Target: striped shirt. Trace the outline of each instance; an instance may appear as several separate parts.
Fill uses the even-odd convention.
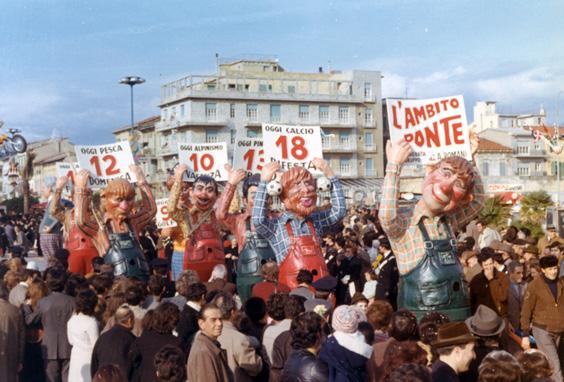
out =
[[[430,217],[424,203],[421,199],[413,209],[399,211],[398,202],[400,187],[400,166],[388,162],[382,190],[382,197],[380,202],[379,219],[382,227],[388,236],[397,262],[399,273],[404,275],[416,267],[425,254],[424,239],[417,225],[422,218],[430,240],[444,239],[448,238],[449,233],[445,228],[443,221],[445,217],[441,216]],[[460,228],[476,217],[484,204],[485,196],[481,179],[477,170],[474,168],[475,175],[474,179],[473,200],[468,204],[448,214],[446,219],[452,228]]]
[[[285,226],[289,221],[294,236],[302,236],[311,235],[307,221],[312,220],[318,239],[330,228],[341,221],[346,214],[345,198],[340,181],[335,177],[330,180],[332,184],[331,199],[331,208],[326,210],[316,211],[304,219],[301,220],[289,211],[285,211],[278,217],[268,217],[266,182],[261,181],[256,192],[252,217],[252,222],[258,234],[268,240],[275,253],[278,264],[281,264],[286,257],[290,243],[290,239]]]

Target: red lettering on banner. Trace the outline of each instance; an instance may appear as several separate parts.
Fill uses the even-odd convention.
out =
[[[392,106],[392,124],[394,128],[400,129],[403,127],[398,123],[397,119],[397,115],[396,106]],[[401,104],[402,103],[398,102],[398,106],[401,107]]]
[[[404,138],[408,142],[412,142],[419,147],[425,146],[429,148],[447,146],[455,144],[464,144],[464,139],[462,129],[462,124],[460,121],[461,115],[457,115],[455,116],[445,117],[420,130],[413,133],[405,134]],[[441,130],[444,135],[444,141],[441,141]]]

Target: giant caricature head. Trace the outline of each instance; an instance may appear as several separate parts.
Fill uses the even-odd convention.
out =
[[[105,212],[112,214],[116,217],[126,218],[134,206],[135,191],[132,185],[125,179],[114,179],[108,183],[108,185],[101,191],[101,204],[104,211]]]
[[[254,201],[257,189],[261,181],[260,174],[253,174],[253,175],[246,177],[243,183],[242,190],[243,196],[243,200],[246,205],[248,210],[252,210],[254,206]],[[271,205],[271,199],[269,196],[268,200],[268,204]]]
[[[216,181],[212,177],[205,175],[199,175],[194,181],[193,186],[190,193],[191,204],[200,210],[205,211],[213,207],[217,198],[218,194],[218,187]]]
[[[422,200],[430,212],[435,215],[439,215],[451,212],[470,203],[473,199],[474,173],[470,162],[461,157],[450,157],[442,160],[431,167],[423,182],[422,191]]]
[[[302,167],[293,167],[282,174],[281,178],[282,192],[280,197],[287,210],[302,218],[311,214],[316,208],[317,197],[316,188],[316,180],[309,171]]]

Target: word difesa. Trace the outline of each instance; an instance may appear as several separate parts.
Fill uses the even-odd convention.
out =
[[[403,136],[407,142],[411,142],[420,147],[425,147],[430,148],[465,144],[465,138],[462,117],[462,110],[460,108],[460,103],[457,98],[454,97],[416,106],[406,107],[400,100],[391,109],[391,125],[394,129],[403,130]],[[418,126],[431,119],[436,119],[413,132],[404,131]],[[433,118],[442,114],[445,116],[438,119]],[[399,122],[403,120],[403,124]]]

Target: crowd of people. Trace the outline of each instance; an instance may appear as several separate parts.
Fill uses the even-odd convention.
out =
[[[56,262],[41,273],[36,258],[22,256],[35,242],[25,249],[12,233],[14,226],[26,227],[37,222],[38,216],[14,215],[2,217],[1,238],[6,241],[6,255],[1,265],[0,311],[2,315],[1,369],[2,381],[127,381],[230,381],[525,381],[561,380],[558,335],[564,331],[563,292],[559,262],[564,244],[553,226],[548,226],[546,236],[537,241],[526,229],[509,228],[499,233],[477,220],[458,236],[458,249],[468,283],[473,314],[465,323],[453,323],[441,313],[430,313],[418,321],[413,314],[396,306],[398,272],[389,242],[381,230],[375,211],[366,208],[352,209],[340,227],[323,238],[323,252],[331,274],[314,282],[312,273],[304,269],[298,273],[296,289],[290,289],[278,284],[278,267],[274,261],[262,265],[263,280],[254,286],[252,296],[242,303],[236,291],[236,272],[217,264],[209,280],[200,280],[195,271],[185,270],[176,281],[170,279],[168,260],[156,257],[158,239],[150,229],[143,231],[146,254],[151,257],[152,274],[147,281],[114,276],[111,268],[94,258],[92,272],[83,276],[66,271],[68,251],[61,249],[55,254]],[[237,258],[237,248],[232,246],[226,231],[226,256]]]
[[[247,284],[237,280],[246,276],[238,259],[254,238],[243,231],[250,212],[235,212],[230,224],[222,224],[222,258],[204,278],[201,269],[191,269],[174,259],[179,254],[172,235],[147,221],[148,191],[144,191],[143,208],[130,220],[139,225],[134,241],[102,231],[103,225],[90,230],[96,248],[111,252],[115,242],[127,248],[139,242],[143,255],[142,263],[130,258],[123,269],[138,272],[133,276],[118,272],[116,264],[94,255],[86,265],[74,268],[69,249],[62,245],[55,249],[52,231],[45,230],[45,218],[37,212],[31,215],[9,213],[0,217],[0,242],[4,254],[0,268],[0,381],[207,381],[352,381],[438,382],[459,381],[502,382],[562,381],[560,340],[564,329],[564,274],[562,255],[564,243],[553,226],[548,226],[544,237],[535,239],[528,230],[511,226],[500,231],[476,218],[456,234],[456,254],[465,274],[461,287],[471,304],[471,314],[462,322],[435,310],[419,316],[397,304],[401,278],[393,247],[375,208],[359,207],[349,209],[343,218],[331,209],[337,201],[332,197],[327,206],[311,208],[319,223],[331,220],[318,241],[326,271],[322,276],[306,268],[288,269],[278,253],[260,264],[258,278]],[[243,194],[257,193],[252,219],[253,225],[259,227],[264,217],[254,213],[266,205],[264,186],[244,187]],[[244,177],[230,171],[231,186],[225,188],[230,197],[218,200],[226,212],[238,182]],[[274,223],[256,231],[274,243],[280,233]],[[90,216],[77,215],[77,225],[100,224],[101,218],[89,209]],[[280,223],[292,246],[296,239],[288,222]],[[85,208],[91,208],[90,195],[78,188]],[[218,189],[204,185],[198,192],[218,196]],[[172,187],[174,207],[181,192],[176,181]],[[188,239],[196,230],[189,222],[183,228]],[[203,199],[208,206],[216,202],[211,197]],[[64,224],[60,224],[60,236],[65,234]],[[125,201],[115,200],[116,210]],[[39,263],[47,263],[46,269],[40,269]],[[308,199],[300,194],[298,200]]]

